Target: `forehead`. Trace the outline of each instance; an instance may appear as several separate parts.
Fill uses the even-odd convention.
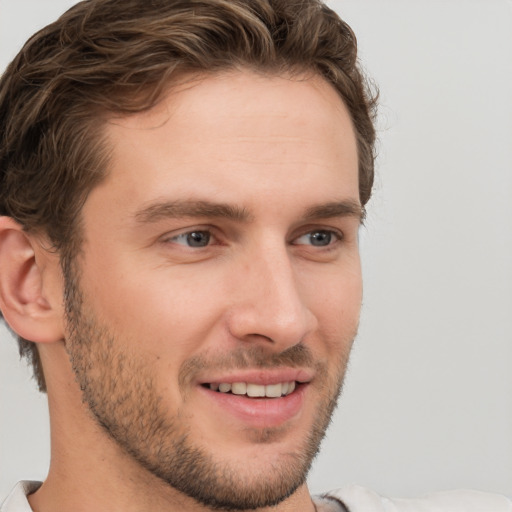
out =
[[[186,196],[203,199],[219,196],[223,202],[238,201],[241,189],[256,198],[261,194],[295,194],[298,186],[310,191],[321,190],[318,183],[325,183],[323,196],[329,187],[346,188],[340,194],[357,199],[358,192],[356,139],[349,114],[339,95],[329,83],[317,76],[267,76],[247,71],[238,71],[193,79],[171,90],[157,106],[146,112],[110,120],[105,130],[112,147],[111,171],[104,184],[118,189],[118,195],[139,201],[149,200],[159,195]],[[333,189],[333,200],[340,198]]]
[[[168,88],[167,92],[155,106],[147,111],[111,119],[111,125],[114,131],[118,128],[141,130],[155,128],[169,121],[180,122],[179,116],[185,112],[188,117],[195,116],[199,121],[215,123],[229,117],[232,123],[237,114],[242,121],[246,116],[272,117],[281,115],[287,118],[301,118],[306,110],[311,117],[311,112],[317,112],[309,121],[318,121],[323,124],[323,128],[334,121],[338,129],[340,119],[335,114],[345,117],[348,112],[338,92],[322,77],[312,72],[297,74],[288,74],[276,75],[247,70],[233,70],[221,73],[184,75],[175,85]]]

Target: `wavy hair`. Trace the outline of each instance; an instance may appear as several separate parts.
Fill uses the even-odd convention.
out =
[[[102,137],[102,128],[109,117],[148,110],[155,105],[170,86],[186,73],[214,73],[240,68],[248,68],[271,74],[312,72],[322,76],[337,90],[349,111],[356,133],[359,163],[359,194],[363,207],[370,198],[374,176],[375,112],[376,98],[357,61],[357,44],[353,31],[336,13],[317,0],[86,0],[74,6],[57,20],[31,37],[3,74],[0,83],[0,214],[12,217],[28,232],[43,232],[60,256],[64,271],[80,247],[80,212],[90,190],[104,178],[108,169],[109,151]],[[18,336],[20,353],[32,363],[36,380],[41,391],[46,389],[44,375],[36,345]]]

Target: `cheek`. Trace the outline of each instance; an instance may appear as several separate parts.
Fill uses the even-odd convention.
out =
[[[219,290],[216,284],[209,282],[204,272],[183,269],[159,262],[158,265],[144,261],[128,260],[119,255],[111,259],[115,264],[107,265],[107,254],[99,265],[92,265],[84,272],[83,287],[85,294],[92,299],[96,314],[104,319],[117,330],[131,329],[137,331],[157,332],[187,328],[208,315],[216,307],[211,289]]]
[[[344,273],[340,275],[332,275],[329,279],[325,279],[322,286],[318,285],[310,291],[310,303],[318,322],[318,329],[330,352],[348,352],[358,329],[362,298],[362,285],[360,273],[356,267],[353,272]]]
[[[188,277],[184,277],[185,272],[180,273],[173,269],[161,269],[155,272],[139,272],[134,278],[121,281],[112,280],[104,293],[95,296],[95,310],[100,312],[103,322],[114,335],[118,342],[137,359],[144,359],[151,368],[159,390],[174,403],[180,400],[175,382],[181,366],[184,361],[202,352],[206,344],[214,337],[219,337],[219,325],[221,325],[223,299],[220,290],[201,279],[196,279],[189,273]],[[213,288],[216,292],[210,293]]]
[[[328,323],[347,322],[352,323],[351,320],[358,321],[362,298],[362,282],[360,266],[357,260],[349,267],[340,270],[335,268],[331,271],[326,273],[315,279],[312,275],[307,276],[302,282],[312,308],[316,311],[317,316]]]

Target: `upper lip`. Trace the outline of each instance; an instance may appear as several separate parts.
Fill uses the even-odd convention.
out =
[[[296,381],[300,383],[306,383],[311,381],[314,376],[314,370],[306,368],[280,368],[278,369],[254,369],[217,372],[203,376],[199,380],[199,384],[222,383],[231,383],[243,382],[264,385],[269,385],[287,382]]]

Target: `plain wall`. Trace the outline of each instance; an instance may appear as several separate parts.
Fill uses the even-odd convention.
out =
[[[512,199],[512,2],[508,0],[341,0],[329,2],[358,34],[362,62],[380,87],[381,101],[376,190],[361,237],[365,292],[361,325],[340,406],[309,479],[312,491],[322,491],[348,483],[358,483],[388,495],[410,496],[446,488],[467,487],[512,494]],[[0,330],[0,499],[19,479],[43,479],[49,463],[49,432],[45,396],[38,393],[26,366],[18,360],[16,343],[5,330]],[[75,2],[67,0],[0,0],[0,66],[2,70],[28,36]]]

